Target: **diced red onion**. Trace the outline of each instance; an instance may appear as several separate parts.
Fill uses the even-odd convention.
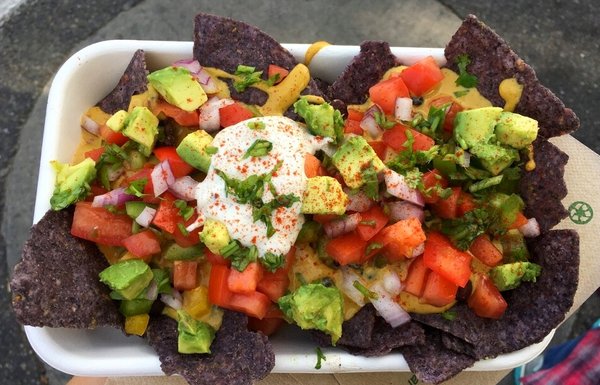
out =
[[[365,297],[354,285],[354,282],[357,281],[362,283],[360,277],[353,271],[347,267],[341,268],[342,278],[341,291],[349,298],[358,305],[362,306],[366,304]]]
[[[536,237],[540,235],[540,227],[538,221],[534,218],[529,218],[527,223],[520,227],[519,226],[519,231],[526,237]]]
[[[118,188],[108,192],[104,194],[95,196],[92,203],[92,207],[102,207],[110,205],[117,206],[121,205],[128,201],[135,199],[135,196],[125,193],[125,188]]]
[[[422,195],[418,190],[410,188],[406,182],[403,176],[390,169],[386,169],[384,172],[384,178],[387,190],[388,193],[394,196],[399,198],[410,202],[419,206],[424,206],[424,199]]]
[[[414,248],[412,254],[411,258],[415,258],[420,255],[424,253],[425,247],[425,243],[423,242]]]
[[[220,99],[216,97],[212,97],[200,107],[199,114],[199,124],[200,128],[209,132],[217,131],[220,127],[220,120],[219,109],[226,106],[234,103],[233,99]]]
[[[145,298],[145,299],[150,300],[156,300],[158,295],[158,286],[156,282],[157,281],[152,280],[146,291]]]
[[[177,61],[173,63],[173,66],[178,67],[182,67],[188,70],[194,75],[198,73],[201,69],[202,68],[200,64],[197,60],[193,59],[183,59]]]
[[[190,201],[195,200],[195,192],[198,182],[189,176],[185,176],[175,180],[169,187],[169,191],[173,193],[177,198],[182,199],[186,201]]]
[[[166,159],[155,166],[151,173],[151,178],[153,186],[154,191],[154,195],[157,197],[163,193],[168,190],[169,186],[174,183],[175,179],[169,163]]]
[[[181,295],[177,290],[173,289],[171,293],[172,294],[161,294],[160,297],[161,302],[162,302],[168,306],[176,310],[180,310],[182,308],[183,302]]]
[[[375,138],[382,134],[383,130],[380,128],[375,119],[375,113],[381,113],[381,111],[377,105],[374,105],[366,111],[360,123],[360,127],[365,131],[373,138]]]
[[[399,295],[403,288],[402,282],[395,271],[389,270],[384,273],[382,280],[384,289],[393,296]]]
[[[185,68],[189,70],[192,75],[200,84],[203,89],[206,93],[214,93],[218,91],[218,88],[216,83],[212,77],[200,64],[197,60],[193,59],[183,59],[185,60],[180,60],[173,63],[173,66]]]
[[[396,99],[395,110],[395,117],[397,120],[408,121],[412,119],[412,108],[413,102],[411,98],[405,97],[400,97]]]
[[[381,316],[394,328],[409,322],[411,319],[410,315],[395,301],[392,295],[385,290],[382,284],[379,282],[371,286],[370,290],[374,292],[378,295],[378,299],[371,299],[371,302],[379,314]]]
[[[141,226],[145,227],[149,227],[153,219],[156,214],[157,210],[148,206],[146,206],[142,211],[135,219],[136,222]]]
[[[413,204],[407,201],[395,201],[393,202],[388,202],[387,205],[389,209],[389,217],[392,222],[396,222],[407,219],[413,217],[417,218],[423,224],[425,216],[423,208],[419,206]]]
[[[354,230],[362,219],[360,213],[355,213],[346,216],[342,218],[333,220],[326,223],[323,226],[325,232],[328,237],[331,238],[347,233]]]
[[[107,177],[110,182],[112,182],[116,180],[125,172],[124,168],[120,167],[120,168],[112,170],[109,168],[108,172]]]
[[[99,135],[100,125],[92,119],[86,115],[82,115],[81,121],[81,125],[84,129],[92,134],[97,135]]]
[[[348,196],[349,202],[347,206],[346,205],[346,210],[351,211],[358,212],[362,212],[366,211],[372,207],[375,202],[369,198],[364,192],[360,190],[356,192],[353,192],[346,188],[344,190]]]

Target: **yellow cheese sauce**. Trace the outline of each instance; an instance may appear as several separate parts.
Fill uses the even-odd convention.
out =
[[[523,85],[519,84],[515,78],[509,78],[502,81],[499,86],[499,93],[502,98],[505,102],[503,109],[506,111],[513,112],[520,100],[522,93],[523,89]]]
[[[325,41],[318,41],[311,44],[311,45],[306,51],[304,61],[304,65],[308,66],[316,54],[323,48],[330,45],[331,44]]]

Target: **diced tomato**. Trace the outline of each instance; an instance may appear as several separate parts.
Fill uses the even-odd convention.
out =
[[[178,245],[182,247],[190,247],[195,245],[199,243],[200,239],[199,234],[202,228],[197,228],[184,234],[179,225],[176,225],[175,231],[172,234],[173,238]],[[183,225],[182,227],[186,227],[190,225],[197,220],[197,214],[194,214],[191,218],[184,222],[182,217],[179,217],[179,223]]]
[[[528,218],[521,212],[517,212],[516,218],[514,222],[509,226],[509,229],[517,229],[522,226],[528,223]]]
[[[455,219],[457,216],[457,210],[459,198],[462,191],[460,187],[452,187],[452,193],[449,197],[445,198],[441,198],[436,202],[432,204],[432,208],[434,213],[438,216],[445,219]]]
[[[426,280],[430,270],[426,267],[423,261],[423,256],[417,256],[411,263],[409,267],[407,277],[404,283],[404,291],[405,291],[418,297],[422,295]]]
[[[287,273],[272,273],[266,272],[261,280],[258,284],[256,290],[268,296],[270,300],[275,302],[281,297],[285,294],[288,288],[290,281]]]
[[[71,228],[71,235],[94,242],[107,245],[116,246],[123,246],[123,240],[129,237],[132,233],[132,220],[129,216],[122,214],[115,214],[108,211],[102,207],[92,207],[90,202],[78,202],[76,205]]]
[[[90,194],[86,199],[86,201],[90,201],[91,202],[95,196],[104,194],[108,192],[108,190],[102,186],[101,186],[95,182],[90,185]]]
[[[388,216],[384,212],[379,206],[375,205],[368,210],[361,213],[361,220],[359,224],[356,229],[357,234],[365,241],[368,241],[376,235],[386,225],[389,220]]]
[[[458,286],[441,275],[434,271],[430,271],[427,277],[427,280],[420,300],[434,306],[444,306],[450,304],[455,300],[458,289]]]
[[[226,106],[219,109],[220,121],[221,127],[227,127],[253,117],[253,113],[246,107],[242,104],[238,102],[234,102],[234,103]]]
[[[206,249],[205,248],[204,253],[205,257],[207,261],[211,263],[213,265],[220,265],[229,267],[231,265],[231,261],[220,255],[212,253],[210,250]]]
[[[414,140],[412,147],[413,151],[422,151],[430,149],[436,142],[428,136],[399,123],[383,133],[383,142],[396,151],[402,151],[406,150],[405,144],[407,140],[406,130],[410,130],[413,136]]]
[[[400,76],[411,93],[416,96],[420,96],[426,93],[432,89],[444,78],[443,74],[434,58],[432,56],[428,56],[405,69],[400,73]]]
[[[126,143],[129,139],[120,132],[116,132],[112,130],[112,129],[105,125],[100,125],[100,135],[107,143],[114,144],[121,146]]]
[[[364,117],[364,113],[352,108],[348,108],[347,111],[348,115],[347,118],[348,120],[352,120],[360,122],[363,118]]]
[[[371,141],[367,143],[370,145],[381,160],[385,160],[386,155],[387,145],[382,141]]]
[[[275,83],[276,84],[280,82],[289,74],[289,70],[286,69],[282,67],[272,64],[271,63],[268,67],[267,74],[269,79],[276,75],[280,75]]]
[[[154,153],[157,158],[161,161],[168,160],[170,166],[173,174],[175,178],[179,178],[188,175],[195,169],[183,160],[177,153],[175,147],[169,146],[165,147],[159,147],[154,149]]]
[[[348,119],[345,121],[344,132],[344,133],[349,134],[363,135],[363,130],[360,126],[360,121],[352,120]]]
[[[426,240],[426,236],[423,230],[420,221],[416,218],[412,217],[407,219],[399,221],[381,230],[374,240],[383,244],[385,248],[385,254],[389,261],[397,261],[412,257],[414,249]]]
[[[313,216],[313,220],[321,224],[324,224],[329,222],[340,217],[340,216],[333,214],[316,214],[314,215]]]
[[[186,290],[190,290],[194,289],[197,285],[197,273],[198,261],[187,261],[179,260],[173,262],[173,282],[174,288],[180,291]]]
[[[89,158],[95,161],[95,162],[99,162],[98,161],[103,153],[104,153],[105,149],[104,147],[100,147],[100,148],[95,149],[85,152],[84,155],[87,158]]]
[[[465,191],[461,191],[457,204],[457,210],[456,214],[459,218],[468,212],[473,210],[476,206],[473,196]]]
[[[307,178],[311,178],[317,176],[323,176],[327,174],[319,159],[310,153],[306,153],[304,160],[304,168],[305,174]]]
[[[469,251],[479,260],[490,267],[494,267],[502,261],[503,257],[502,253],[498,249],[492,242],[487,234],[482,234],[476,238],[470,246]]]
[[[134,234],[126,238],[122,241],[124,247],[131,253],[147,261],[148,262],[151,256],[154,254],[160,253],[161,249],[159,240],[156,234],[151,230],[145,230],[135,234]]]
[[[345,265],[357,263],[362,263],[365,257],[365,253],[367,244],[356,232],[351,232],[331,239],[326,246],[326,252],[341,265]]]
[[[432,232],[427,235],[423,257],[425,265],[430,269],[439,274],[456,285],[464,287],[470,278],[471,272],[470,264],[471,260],[471,255],[455,248],[447,237],[437,232]]]
[[[233,293],[229,290],[228,283],[228,277],[230,273],[230,268],[225,265],[213,264],[211,267],[209,282],[209,301],[213,304],[222,307],[227,307]]]
[[[258,332],[262,332],[264,335],[269,336],[274,334],[285,322],[282,318],[270,318],[266,316],[262,320],[252,317],[248,317],[248,329],[252,331]]]
[[[448,96],[443,96],[433,100],[430,105],[439,108],[445,104],[452,103],[446,113],[443,125],[443,130],[449,133],[452,133],[454,128],[454,121],[456,114],[464,109],[457,101],[452,98]]]
[[[468,305],[478,316],[487,318],[498,319],[503,315],[507,307],[507,303],[499,291],[487,275],[481,274],[477,274],[475,281],[474,288],[467,302]]]
[[[423,184],[426,190],[432,188],[436,186],[443,189],[448,186],[448,182],[445,177],[442,176],[438,170],[434,169],[427,172],[423,174]],[[423,194],[425,202],[429,204],[436,203],[440,198],[435,191],[431,191],[430,194]]]
[[[228,284],[229,290],[235,293],[241,293],[245,294],[256,291],[257,286],[263,275],[263,270],[261,265],[257,262],[252,262],[241,272],[235,269],[231,269],[228,279]]]
[[[395,112],[396,99],[400,97],[409,97],[409,91],[401,77],[396,77],[381,81],[368,89],[371,101],[379,106],[386,115],[393,115]]]
[[[199,114],[198,110],[190,111],[186,111],[168,103],[168,102],[162,100],[158,100],[155,105],[152,112],[157,116],[161,113],[175,120],[175,122],[182,126],[187,126],[189,127],[198,126],[199,122]]]
[[[246,294],[232,293],[228,306],[226,308],[244,313],[254,318],[263,319],[269,310],[272,301],[264,294],[257,291]]]
[[[168,233],[173,234],[178,228],[178,223],[183,222],[183,218],[179,214],[179,209],[174,206],[175,197],[167,192],[163,194],[163,198],[160,203],[152,223],[156,226]]]

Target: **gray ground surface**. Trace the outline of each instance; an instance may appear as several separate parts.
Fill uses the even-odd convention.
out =
[[[366,39],[382,39],[399,46],[443,46],[467,13],[475,13],[509,42],[537,71],[539,78],[577,112],[582,121],[582,129],[574,136],[596,151],[600,153],[600,123],[591,116],[597,109],[600,98],[598,69],[600,62],[597,36],[600,5],[594,1],[516,1],[499,4],[494,1],[402,1],[281,1],[267,0],[254,2],[190,0],[178,1],[176,6],[158,0],[98,1],[94,2],[25,0],[0,0],[0,92],[4,100],[0,122],[0,192],[0,280],[4,289],[8,273],[17,259],[31,221],[47,92],[52,76],[71,53],[92,42],[110,39],[192,40],[192,14],[202,11],[234,17],[259,26],[281,42],[308,42],[324,40],[339,44],[357,44]],[[30,349],[10,311],[8,293],[3,289],[0,298],[0,378],[11,384],[64,383],[67,377],[42,366]],[[556,341],[563,341],[586,330],[600,314],[599,297],[595,297],[558,330]]]

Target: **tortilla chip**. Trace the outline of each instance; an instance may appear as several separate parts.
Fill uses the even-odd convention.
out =
[[[579,128],[579,120],[572,110],[565,107],[561,100],[547,88],[540,84],[534,70],[512,51],[506,42],[491,29],[472,15],[468,15],[445,49],[448,68],[458,71],[456,60],[459,55],[467,54],[471,61],[466,70],[478,78],[478,84],[477,89],[496,106],[504,106],[504,100],[499,96],[498,87],[502,80],[514,77],[520,84],[524,85],[522,96],[514,112],[528,116],[537,120],[540,128],[539,133],[541,137],[548,138],[572,132]]]
[[[215,67],[233,74],[239,65],[253,66],[258,71],[263,71],[262,79],[267,79],[268,66],[273,63],[290,71],[298,64],[292,54],[284,48],[274,39],[259,29],[243,22],[224,17],[202,13],[195,16],[193,56],[202,66]],[[230,85],[230,89],[232,98],[248,104],[262,105],[266,100],[266,95],[263,91],[250,87],[245,91],[241,93],[236,92]],[[309,94],[325,97],[315,81],[311,79],[303,94]]]
[[[376,317],[375,327],[373,331],[371,345],[365,348],[360,348],[346,347],[350,353],[367,357],[382,356],[388,354],[394,349],[405,346],[416,345],[421,345],[425,343],[426,339],[425,332],[422,326],[415,322],[410,322],[406,324],[393,328],[381,317]]]
[[[122,328],[122,318],[115,305],[109,296],[109,289],[99,281],[98,274],[109,265],[94,243],[73,237],[70,233],[73,210],[50,211],[31,229],[30,236],[24,247],[21,260],[15,267],[10,286],[12,294],[12,306],[20,323],[33,326],[66,327],[74,328],[91,329],[101,326],[110,326]]]
[[[360,52],[348,65],[342,73],[335,81],[330,88],[329,92],[331,99],[339,99],[348,104],[361,104],[365,102],[367,98],[369,88],[380,80],[387,70],[398,65],[396,57],[393,55],[387,42],[379,41],[364,41],[360,47]]]
[[[511,352],[541,341],[551,330],[559,325],[572,305],[578,282],[579,256],[579,236],[574,230],[553,230],[529,241],[528,245],[533,261],[542,266],[542,272],[535,283],[525,282],[515,289],[503,294],[509,306],[501,319],[495,320],[478,317],[462,302],[451,309],[457,313],[457,317],[452,321],[448,321],[438,314],[413,314],[413,319],[453,335],[473,345],[474,353],[477,358],[491,358],[501,354]]]
[[[260,333],[251,332],[247,330],[247,316],[240,313],[225,310],[222,326],[217,332],[211,347],[211,354],[180,354],[177,350],[178,331],[176,321],[165,316],[153,317],[150,322],[147,332],[149,343],[157,353],[161,362],[161,368],[168,375],[178,374],[184,377],[190,385],[209,385],[250,384],[265,377],[274,367],[275,357],[267,337]]]
[[[368,303],[360,309],[354,316],[342,324],[342,335],[337,344],[341,346],[361,348],[367,348],[371,346],[371,340],[375,324],[376,314],[374,307]],[[311,330],[310,332],[313,339],[319,346],[324,347],[332,346],[331,341],[331,336],[319,330]]]
[[[143,50],[137,50],[134,54],[130,62],[115,88],[110,93],[97,103],[97,106],[101,108],[105,113],[113,114],[119,110],[127,110],[132,96],[136,94],[140,94],[147,91],[147,78],[148,72],[146,68],[145,54]]]
[[[438,384],[449,379],[475,363],[475,358],[468,355],[462,354],[446,348],[442,342],[440,332],[432,329],[426,331],[426,340],[424,344],[413,346],[408,346],[401,349],[403,355],[410,369],[417,377],[421,381],[429,383]]]
[[[459,338],[447,333],[441,333],[442,341],[443,345],[448,349],[452,350],[459,353],[468,355],[472,357],[476,357],[473,345]]]

